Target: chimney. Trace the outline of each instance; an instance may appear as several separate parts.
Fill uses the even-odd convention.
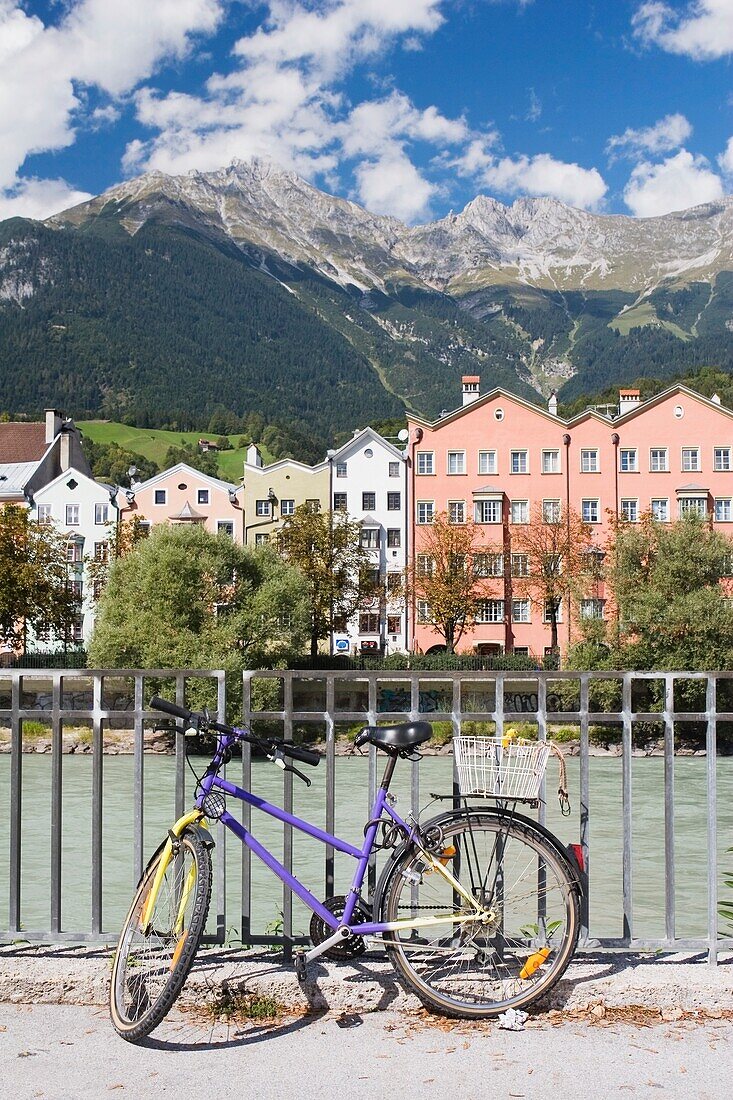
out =
[[[60,433],[60,439],[59,460],[61,472],[67,471],[71,466],[71,437],[68,429],[65,425]]]
[[[717,404],[717,405],[721,405],[721,400],[720,396],[716,393],[714,393],[711,398],[711,402]]]
[[[551,390],[548,402],[548,411],[550,415],[557,416],[558,412],[558,402],[556,392],[555,390]]]
[[[63,418],[60,412],[55,409],[47,409],[45,412],[45,444],[51,444],[60,430],[63,422]]]
[[[255,443],[251,443],[246,452],[246,463],[251,466],[262,467],[263,465],[263,460],[260,451]]]
[[[639,389],[621,389],[619,392],[619,416],[622,416],[640,405],[641,401]]]
[[[476,400],[480,395],[480,376],[462,376],[462,402],[464,407]]]

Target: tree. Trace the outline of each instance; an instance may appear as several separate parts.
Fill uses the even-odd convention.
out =
[[[318,653],[318,641],[329,637],[333,620],[337,616],[349,618],[356,612],[364,600],[374,595],[377,589],[375,580],[369,571],[371,564],[368,550],[361,545],[361,524],[341,512],[319,512],[305,504],[296,508],[294,515],[288,518],[279,534],[279,549],[285,560],[297,567],[304,578],[310,621],[310,649],[312,657]]]
[[[729,576],[733,545],[723,534],[712,530],[702,518],[690,514],[672,524],[658,523],[647,513],[638,524],[620,522],[611,541],[608,580],[617,610],[619,623],[618,658],[622,667],[704,670],[733,667],[733,612],[726,600],[724,577]]]
[[[108,525],[106,542],[99,544],[107,549],[103,555],[87,559],[87,578],[92,590],[94,600],[98,602],[108,582],[110,569],[113,562],[129,554],[141,541],[149,536],[149,524],[143,515],[135,514],[128,519]]]
[[[143,481],[159,472],[158,466],[154,461],[134,452],[129,451],[114,442],[106,443],[96,442],[85,437],[83,441],[83,448],[91,467],[95,478],[126,487],[130,487],[131,479],[128,470],[134,466],[137,470],[136,479]]]
[[[184,463],[197,470],[210,476],[218,477],[218,461],[215,452],[200,452],[197,446],[183,442],[180,446],[170,446],[166,453],[164,468],[169,468],[180,463]]]
[[[58,634],[64,634],[77,611],[79,602],[70,582],[64,539],[53,528],[38,525],[30,519],[27,509],[9,503],[0,508],[0,640],[13,647],[23,645],[28,625],[34,628],[48,627]]]
[[[439,513],[434,518],[433,523],[422,531],[420,544],[415,555],[415,564],[407,569],[406,588],[417,599],[425,601],[429,607],[431,620],[444,639],[447,652],[453,653],[465,631],[474,625],[480,602],[497,594],[495,581],[485,576],[485,569],[476,566],[476,555],[492,550],[481,542],[482,529],[472,521],[462,524],[451,524],[446,513]],[[500,554],[502,550],[496,549],[494,554]]]
[[[124,556],[111,565],[109,582],[102,596],[90,648],[90,663],[98,667],[169,668],[213,668],[236,672],[280,659],[302,646],[308,627],[308,611],[300,575],[268,547],[253,549],[238,546],[225,536],[216,536],[199,527],[159,525]]]
[[[593,580],[593,571],[590,567],[588,551],[591,547],[592,529],[573,508],[565,512],[546,510],[544,504],[538,503],[532,508],[529,524],[513,527],[511,535],[511,551],[515,561],[520,560],[513,570],[513,592],[528,596],[548,617],[551,629],[551,648],[555,653],[558,649],[558,617],[563,600],[567,606],[567,615],[571,614],[571,600],[587,592]]]

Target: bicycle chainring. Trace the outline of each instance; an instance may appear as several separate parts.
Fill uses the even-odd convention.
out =
[[[366,950],[365,937],[358,935],[352,935],[329,950],[323,957],[338,960],[346,960],[356,958],[364,954]],[[326,924],[318,915],[314,913],[310,923],[310,939],[314,946],[318,946],[333,934],[333,929]],[[345,896],[340,895],[327,898],[322,903],[325,908],[335,916],[340,918],[344,914],[347,900]],[[363,903],[358,901],[351,921],[352,925],[364,923],[372,919],[368,909]]]

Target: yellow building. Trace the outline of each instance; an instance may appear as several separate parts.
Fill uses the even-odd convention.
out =
[[[329,472],[327,460],[313,467],[287,458],[264,467],[258,447],[251,445],[247,451],[242,489],[242,499],[244,511],[244,542],[248,545],[255,545],[267,541],[281,527],[283,519],[293,514],[298,506],[309,503],[324,511],[329,509]]]

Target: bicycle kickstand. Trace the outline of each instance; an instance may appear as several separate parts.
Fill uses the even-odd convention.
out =
[[[294,954],[294,965],[297,979],[300,984],[304,983],[307,976],[307,968],[306,953],[303,951],[296,951]]]

